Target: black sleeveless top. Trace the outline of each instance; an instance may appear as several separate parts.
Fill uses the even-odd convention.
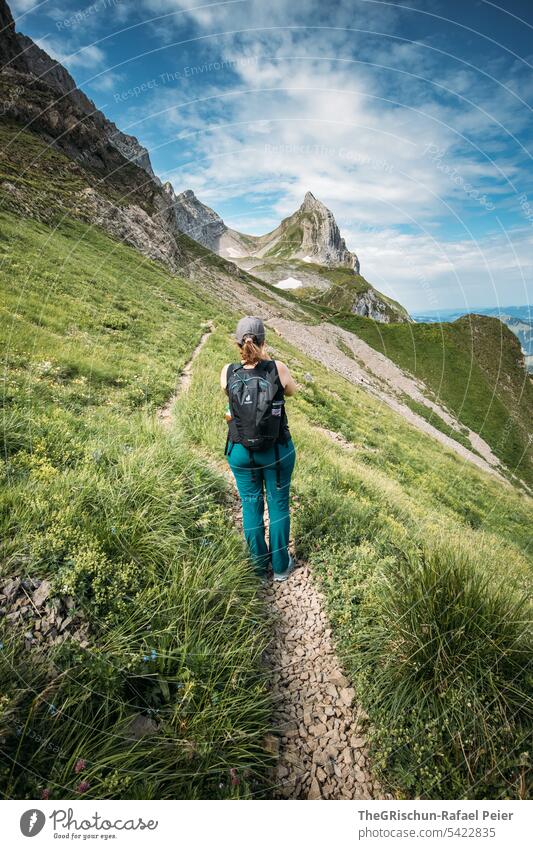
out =
[[[277,391],[273,400],[282,403],[282,415],[278,440],[279,444],[286,444],[291,438],[285,407],[284,398],[285,398],[283,385],[280,379],[275,360],[266,360],[261,362],[252,368],[245,368],[241,362],[228,365],[226,376],[226,392],[228,387],[228,381],[235,370],[241,368],[248,373],[254,374],[258,374],[266,369],[275,372],[275,378],[277,386]]]

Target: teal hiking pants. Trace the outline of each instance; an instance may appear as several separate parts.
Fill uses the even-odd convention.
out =
[[[291,476],[294,468],[296,456],[293,443],[291,439],[287,444],[278,446],[280,459],[279,488],[277,487],[276,462],[274,448],[253,452],[254,467],[249,452],[242,444],[229,442],[227,459],[235,478],[242,504],[244,534],[254,566],[258,574],[263,575],[270,561],[274,572],[279,573],[287,569],[289,561],[288,547],[290,532],[289,496]],[[264,495],[265,491],[269,516],[269,545],[266,545],[264,519]]]

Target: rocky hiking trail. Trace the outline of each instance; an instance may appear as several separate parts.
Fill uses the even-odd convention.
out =
[[[264,602],[269,623],[271,639],[264,654],[273,700],[273,726],[265,741],[265,747],[275,758],[268,790],[268,797],[287,799],[368,799],[389,798],[372,775],[366,735],[368,717],[356,703],[355,694],[336,656],[323,599],[314,582],[310,567],[296,557],[296,568],[286,582],[265,584],[259,591]],[[189,389],[194,361],[215,328],[210,324],[181,374],[175,393],[159,412],[159,420],[164,427],[171,427],[175,403]],[[229,506],[235,523],[242,533],[240,500],[231,474],[225,463],[212,461],[218,473],[222,473],[230,485]],[[268,529],[268,515],[265,509],[265,525]]]
[[[313,581],[311,570],[306,564],[300,563],[286,582],[269,584],[262,592],[272,620],[272,639],[265,656],[270,673],[274,706],[274,733],[269,735],[268,744],[277,758],[272,789],[274,797],[296,799],[368,799],[385,798],[371,771],[365,732],[367,717],[355,701],[355,692],[343,672],[336,656],[322,598]]]

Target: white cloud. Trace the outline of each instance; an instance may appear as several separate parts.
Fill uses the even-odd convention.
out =
[[[40,0],[11,0],[10,5],[9,3],[14,19],[16,20],[17,15],[21,15],[27,12],[32,10],[35,6],[39,4]]]
[[[533,277],[533,229],[497,233],[477,239],[439,240],[427,233],[413,234],[401,234],[394,230],[362,230],[345,232],[349,245],[359,253],[363,275],[379,289],[403,303],[410,310],[436,309],[452,306],[471,308],[478,306],[529,302],[528,285]]]
[[[72,48],[69,52],[69,46],[65,44],[64,40],[59,40],[48,36],[34,39],[35,43],[53,59],[69,68],[92,69],[102,65],[106,59],[104,51],[96,45],[89,45],[80,49]]]
[[[116,91],[118,86],[125,83],[126,78],[125,74],[112,72],[104,72],[92,80],[90,84],[93,89],[106,93]]]
[[[66,64],[71,67],[90,69],[101,66],[105,61],[106,57],[104,51],[96,45],[92,44],[73,52],[65,58]]]

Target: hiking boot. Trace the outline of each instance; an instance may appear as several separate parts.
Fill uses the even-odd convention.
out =
[[[293,571],[295,567],[295,563],[291,555],[289,555],[289,562],[287,568],[284,572],[278,573],[273,572],[273,577],[274,581],[280,582],[281,581],[285,581],[290,575]]]

